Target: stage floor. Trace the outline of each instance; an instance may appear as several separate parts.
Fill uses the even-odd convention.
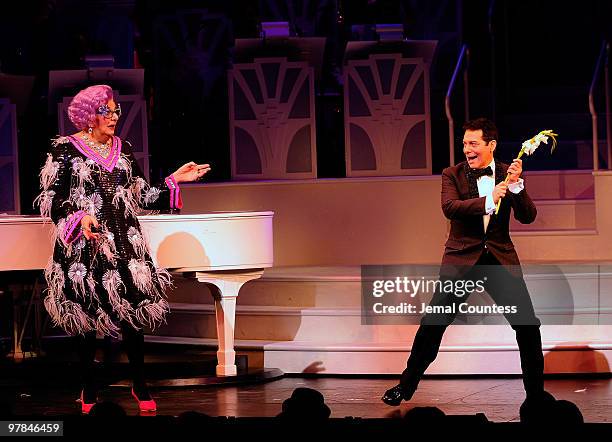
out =
[[[176,416],[186,411],[196,411],[214,416],[257,417],[274,417],[281,411],[282,402],[289,397],[296,387],[306,387],[319,390],[324,396],[334,418],[350,416],[368,418],[398,417],[414,406],[437,406],[447,414],[458,415],[468,415],[483,412],[491,422],[518,422],[519,408],[525,396],[520,378],[457,378],[451,379],[429,378],[424,380],[412,400],[399,407],[390,407],[381,402],[380,398],[384,391],[396,383],[393,379],[319,377],[315,378],[286,377],[269,383],[241,386],[209,386],[194,388],[176,388],[156,389],[153,393],[158,405],[158,415]],[[545,388],[557,398],[573,401],[581,410],[586,422],[612,422],[612,379],[574,378],[546,380]],[[76,400],[78,392],[64,388],[30,388],[23,386],[16,389],[15,415],[45,415],[78,414],[80,407]],[[118,402],[130,416],[138,413],[136,405],[126,388],[108,387],[101,391],[100,399]]]

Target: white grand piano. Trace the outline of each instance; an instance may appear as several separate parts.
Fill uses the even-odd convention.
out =
[[[237,374],[234,346],[234,333],[236,301],[241,287],[247,282],[261,277],[265,268],[273,266],[273,212],[224,212],[196,215],[148,215],[139,217],[144,232],[149,241],[153,259],[171,271],[212,286],[215,294],[215,304],[218,345],[216,372],[218,376],[232,376]],[[52,251],[50,221],[36,216],[0,216],[0,271],[23,270],[36,270],[44,268]]]

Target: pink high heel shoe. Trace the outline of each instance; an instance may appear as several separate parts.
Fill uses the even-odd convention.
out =
[[[80,398],[81,404],[81,410],[82,414],[89,414],[91,410],[96,403],[86,403],[84,400],[84,393],[82,389]]]
[[[136,400],[137,401],[139,406],[139,410],[142,412],[155,412],[157,408],[156,403],[153,399],[142,401],[139,399],[135,393],[133,387],[132,390],[132,395]]]

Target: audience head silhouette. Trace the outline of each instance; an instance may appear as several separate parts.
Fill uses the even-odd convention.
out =
[[[0,402],[0,418],[7,418],[12,417],[13,413],[12,412],[12,406],[7,402]]]
[[[95,403],[88,416],[107,418],[112,418],[110,419],[125,417],[126,413],[124,409],[119,405],[113,402],[107,401]]]
[[[318,391],[308,388],[296,388],[293,392],[290,398],[286,399],[283,403],[281,413],[277,416],[281,418],[307,420],[323,420],[329,418],[331,410],[325,403],[323,395]]]
[[[443,421],[446,417],[445,413],[440,409],[436,407],[431,407],[428,406],[424,407],[415,407],[407,411],[403,418],[407,423],[421,425],[425,425],[434,424]]]
[[[585,423],[582,414],[577,406],[572,402],[565,400],[556,400],[552,394],[545,392],[540,397],[528,397],[520,407],[520,421],[527,424],[565,426]]]
[[[556,405],[556,410],[558,415],[558,419],[562,422],[563,425],[578,425],[584,423],[584,419],[582,414],[580,410],[577,405],[570,401],[566,400],[557,400]]]

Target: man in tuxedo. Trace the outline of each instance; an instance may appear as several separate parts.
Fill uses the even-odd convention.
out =
[[[466,122],[464,126],[463,151],[467,160],[443,170],[442,177],[441,206],[444,214],[451,222],[449,237],[446,243],[440,273],[440,280],[484,280],[486,291],[498,306],[516,306],[516,313],[503,313],[515,332],[520,355],[524,386],[528,397],[536,399],[543,394],[543,368],[544,364],[539,326],[540,322],[536,316],[521,271],[520,262],[509,234],[509,225],[511,209],[518,221],[526,225],[534,221],[537,211],[524,186],[521,159],[516,159],[509,165],[496,161],[494,157],[498,134],[495,124],[488,119],[480,118]],[[435,360],[445,330],[455,319],[456,313],[428,313],[422,319],[414,341],[406,369],[402,373],[400,383],[386,392],[381,399],[388,405],[397,406],[404,400],[410,400],[427,367]],[[433,295],[430,306],[455,306],[467,300],[452,293],[443,293],[439,291]],[[501,200],[499,212],[495,215],[496,205]],[[510,174],[508,182],[503,181]]]

